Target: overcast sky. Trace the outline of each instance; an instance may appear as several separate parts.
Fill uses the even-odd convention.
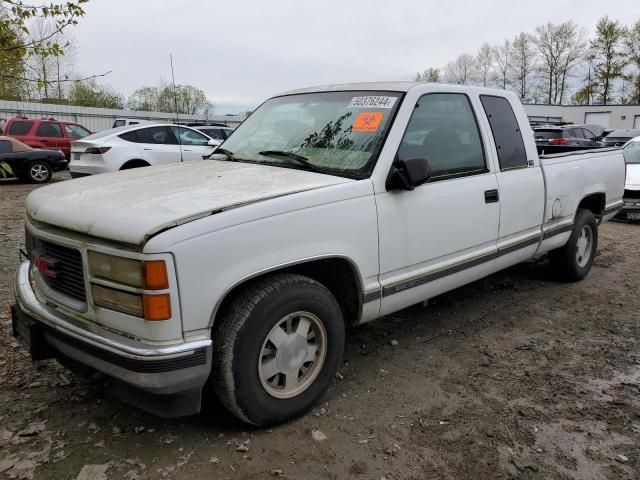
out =
[[[173,53],[176,81],[202,88],[216,107],[216,114],[232,113],[252,108],[271,95],[293,88],[350,81],[411,80],[417,71],[432,66],[440,67],[461,53],[474,53],[483,42],[500,43],[522,31],[532,32],[536,26],[551,21],[557,23],[572,19],[591,33],[598,18],[607,13],[628,23],[640,19],[640,0],[617,0],[613,2],[598,0],[509,1],[415,0],[230,0],[224,1],[190,0],[90,0],[86,7],[87,14],[73,31],[77,43],[76,58],[81,74],[95,74],[113,70],[103,81],[127,96],[141,85],[154,85],[170,79],[169,53]]]

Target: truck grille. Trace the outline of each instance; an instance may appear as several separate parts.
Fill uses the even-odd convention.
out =
[[[27,230],[26,237],[26,243],[27,251],[33,263],[34,253],[38,258],[40,263],[45,264],[44,268],[39,268],[43,281],[52,289],[77,300],[85,302],[86,298],[82,257],[79,250],[33,237]]]

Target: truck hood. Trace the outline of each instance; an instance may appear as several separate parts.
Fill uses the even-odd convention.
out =
[[[626,169],[626,177],[625,188],[633,190],[640,190],[640,164],[627,164]]]
[[[73,231],[115,241],[138,245],[144,244],[148,238],[163,230],[232,208],[281,196],[353,181],[345,178],[280,167],[212,160],[153,167],[141,168],[66,181],[40,188],[29,194],[26,201],[27,216],[32,219]]]

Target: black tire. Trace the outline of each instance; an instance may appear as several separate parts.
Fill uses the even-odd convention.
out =
[[[41,161],[32,161],[29,165],[26,171],[26,178],[30,183],[39,184],[45,183],[49,182],[52,176],[53,172],[51,166],[47,162]]]
[[[258,426],[276,425],[297,417],[307,411],[326,391],[335,375],[344,350],[344,324],[340,308],[331,292],[321,284],[307,277],[294,274],[276,274],[254,282],[235,295],[216,322],[213,337],[213,367],[209,384],[222,404],[234,415],[245,422]],[[315,379],[310,381],[305,390],[290,398],[277,398],[270,394],[260,378],[259,367],[268,336],[279,323],[290,314],[301,311],[308,312],[320,320],[325,334],[324,362],[318,362]],[[297,378],[302,371],[298,369],[295,374]],[[305,373],[299,379],[304,379]]]
[[[585,209],[579,209],[576,215],[574,226],[570,237],[567,243],[562,247],[548,253],[551,266],[561,279],[574,282],[582,280],[589,272],[595,259],[598,241],[598,232],[596,220],[592,212]],[[590,231],[591,237],[590,246],[585,253],[585,255],[580,256],[578,252],[578,242],[584,229]]]

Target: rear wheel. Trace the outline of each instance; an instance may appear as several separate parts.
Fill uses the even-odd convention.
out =
[[[588,274],[594,261],[597,248],[598,238],[598,233],[596,220],[592,212],[581,208],[576,215],[574,228],[568,241],[563,247],[549,252],[549,257],[551,265],[561,278],[568,281],[577,281],[581,280]]]
[[[291,274],[277,274],[255,282],[235,296],[218,320],[219,324],[215,327],[213,368],[210,383],[219,399],[231,412],[244,421],[259,426],[278,424],[296,417],[308,410],[325,392],[334,376],[344,349],[344,324],[340,308],[332,294],[321,284],[307,277]]]
[[[39,184],[48,182],[52,176],[52,170],[48,163],[40,161],[33,161],[28,167],[26,174],[26,178],[32,183]]]

